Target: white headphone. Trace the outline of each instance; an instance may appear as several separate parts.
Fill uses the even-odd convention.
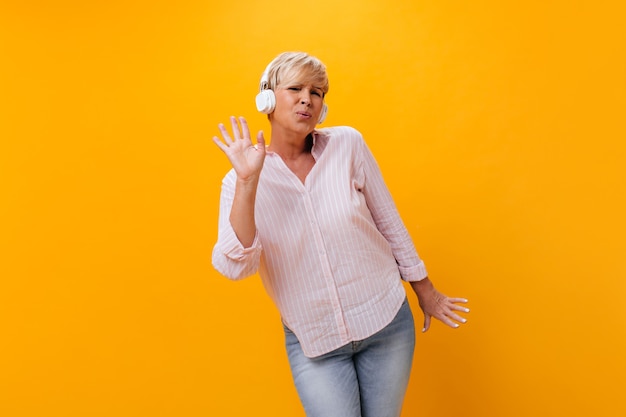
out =
[[[266,68],[261,78],[260,85],[260,90],[256,97],[256,106],[258,111],[265,114],[269,114],[274,111],[276,104],[276,100],[274,92],[269,87],[269,71],[274,61],[272,61]],[[323,123],[327,115],[328,109],[326,103],[324,103],[317,123],[319,124]]]

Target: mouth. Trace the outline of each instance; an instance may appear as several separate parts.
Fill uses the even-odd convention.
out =
[[[302,111],[299,111],[295,113],[301,118],[305,118],[307,119],[312,117],[310,113]]]

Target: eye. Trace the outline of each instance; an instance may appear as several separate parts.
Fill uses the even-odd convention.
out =
[[[317,91],[315,90],[311,92],[313,95],[317,95],[317,96],[321,97],[321,94]]]
[[[302,89],[298,87],[289,87],[288,90],[296,91],[300,91]]]

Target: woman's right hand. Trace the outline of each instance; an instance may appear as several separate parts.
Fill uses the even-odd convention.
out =
[[[234,169],[239,180],[245,181],[254,180],[258,180],[261,172],[266,154],[263,132],[259,131],[257,135],[257,146],[255,147],[252,143],[247,123],[244,117],[239,117],[240,127],[235,116],[230,117],[233,133],[233,139],[230,135],[224,125],[220,123],[218,126],[224,141],[216,136],[213,137],[213,142],[226,154]]]

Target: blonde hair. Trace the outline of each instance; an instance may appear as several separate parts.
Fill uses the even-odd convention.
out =
[[[277,56],[269,65],[266,71],[267,79],[267,88],[274,90],[284,82],[293,80],[293,74],[306,71],[310,78],[321,84],[319,86],[325,96],[329,89],[329,82],[325,66],[319,59],[304,52],[284,52]]]

